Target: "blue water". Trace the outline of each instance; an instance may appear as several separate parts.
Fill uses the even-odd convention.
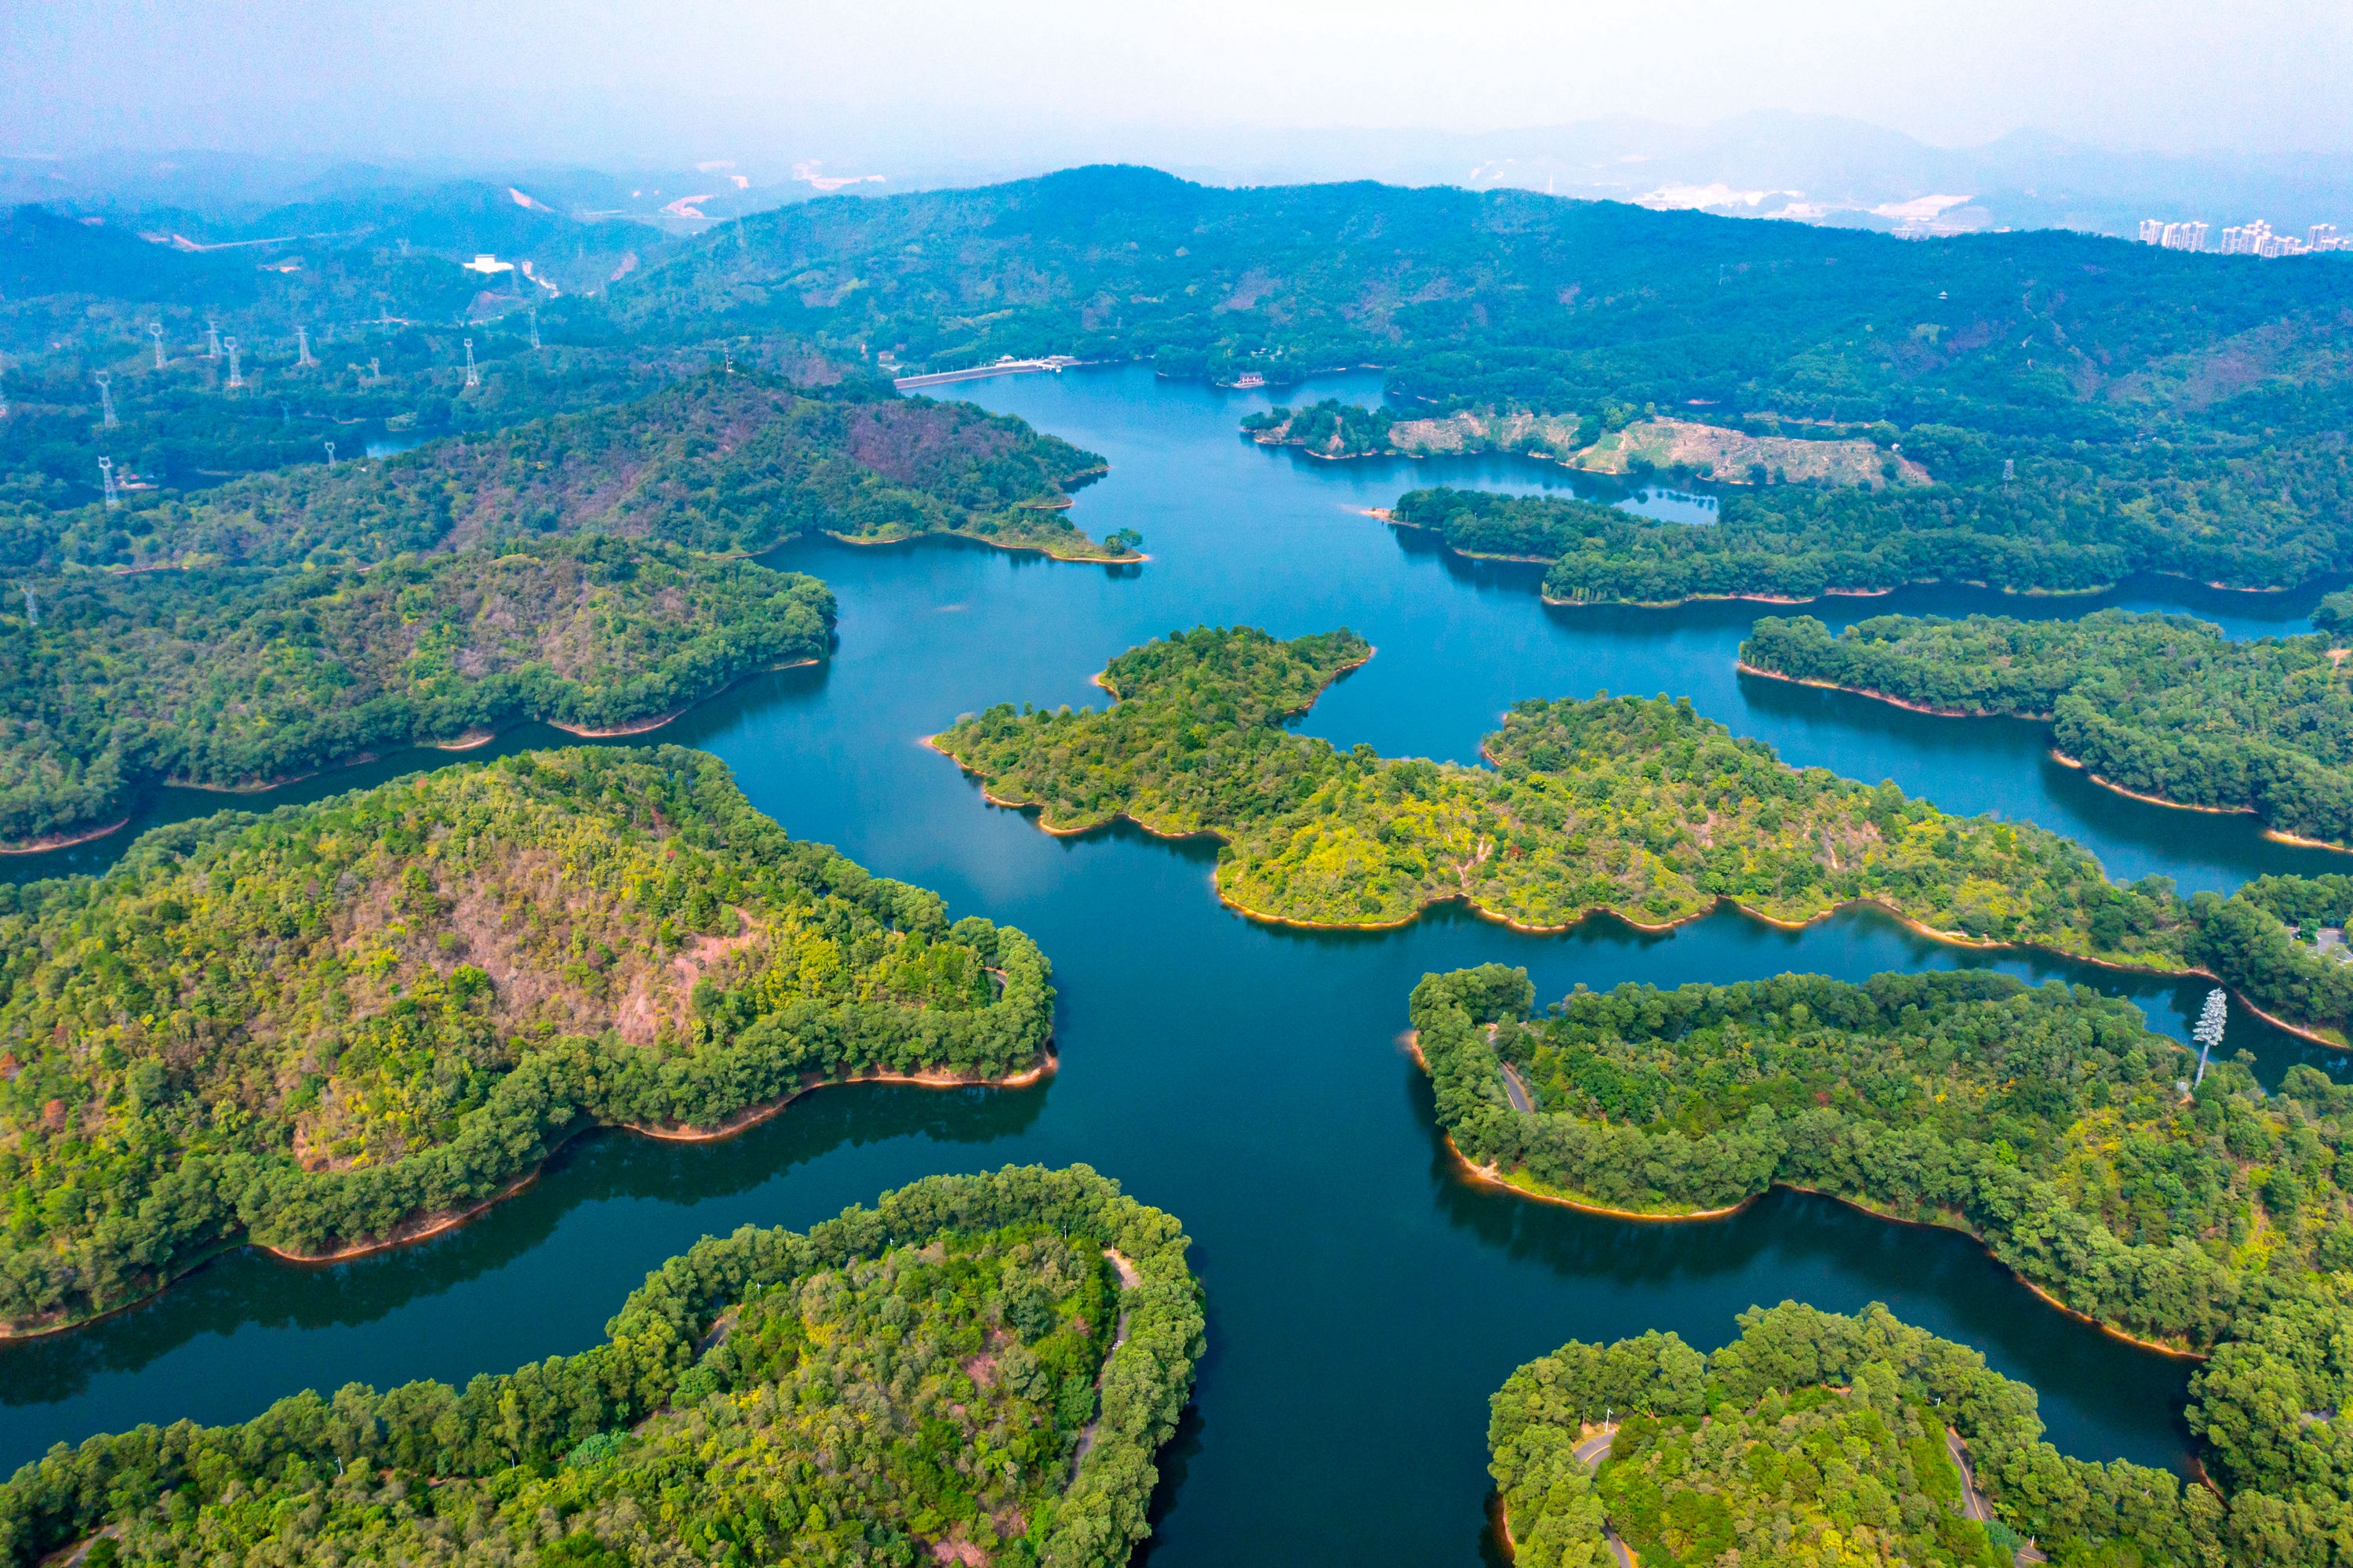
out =
[[[2050,762],[2037,726],[1929,719],[1864,701],[1736,677],[1732,655],[1756,608],[1713,603],[1667,612],[1542,606],[1533,569],[1464,562],[1364,514],[1417,482],[1584,485],[1557,469],[1503,459],[1333,465],[1239,440],[1234,421],[1265,398],[1164,381],[1135,368],[980,382],[957,390],[1106,454],[1113,467],[1072,514],[1091,534],[1138,527],[1152,560],[1139,567],[1071,566],[942,539],[876,550],[800,543],[772,559],[827,577],[841,600],[840,652],[825,666],[762,676],[695,710],[655,737],[711,748],[787,828],[1036,935],[1055,962],[1060,1073],[1027,1092],[830,1088],[730,1143],[682,1147],[609,1134],[575,1145],[526,1193],[447,1238],[326,1269],[229,1255],[141,1308],[69,1336],[0,1348],[0,1464],[136,1420],[236,1420],[301,1387],[468,1376],[592,1343],[628,1287],[697,1236],[747,1223],[806,1224],[925,1172],[1086,1160],[1185,1221],[1209,1298],[1211,1348],[1156,1505],[1155,1568],[1250,1562],[1473,1563],[1485,1552],[1485,1399],[1516,1364],[1563,1343],[1670,1328],[1704,1349],[1731,1338],[1739,1308],[1791,1298],[1847,1310],[1875,1299],[2037,1385],[2053,1442],[2083,1457],[2182,1463],[2185,1363],[2147,1354],[2046,1308],[1965,1237],[1882,1223],[1828,1201],[1778,1193],[1724,1221],[1649,1225],[1583,1214],[1466,1183],[1435,1132],[1427,1085],[1400,1047],[1408,991],[1423,972],[1493,959],[1527,966],[1545,997],[1573,987],[1973,964],[2123,990],[2179,1038],[2203,990],[1938,946],[1865,912],[1788,933],[1726,912],[1662,937],[1598,919],[1561,937],[1526,936],[1449,908],[1395,933],[1307,933],[1255,926],[1218,905],[1211,849],[1120,828],[1059,839],[982,797],[920,737],[997,700],[1101,705],[1089,677],[1118,651],[1178,626],[1250,621],[1285,636],[1350,624],[1379,650],[1303,721],[1337,744],[1466,761],[1511,701],[1607,690],[1678,694],[1794,761],[1896,782],[1947,807],[2040,821],[2089,842],[2113,873],[2223,889],[2259,871],[2349,863],[2266,842],[2245,821],[2137,806]],[[2120,600],[2227,613],[2234,636],[2294,629],[2310,602],[2155,584]],[[409,753],[237,804],[302,799],[448,759]],[[2266,1077],[2320,1051],[2235,1019],[2226,1048],[2256,1051]],[[1821,606],[1825,619],[1970,603],[1942,590]],[[150,821],[225,803],[182,791],[152,803]],[[543,729],[512,735],[473,757],[564,738]],[[120,844],[98,844],[47,863],[102,865]],[[1368,376],[1313,390],[1368,396]]]

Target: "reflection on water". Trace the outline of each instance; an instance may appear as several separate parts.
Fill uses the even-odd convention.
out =
[[[1081,494],[1074,520],[1093,534],[1136,526],[1154,559],[1143,568],[1062,565],[951,540],[860,550],[813,540],[770,558],[827,577],[841,600],[840,651],[828,665],[748,681],[653,736],[712,748],[787,830],[1030,932],[1054,960],[1061,1073],[1035,1090],[941,1093],[874,1086],[824,1090],[736,1140],[706,1146],[598,1136],[573,1147],[534,1187],[463,1230],[415,1248],[322,1270],[240,1254],[216,1262],[154,1303],[81,1333],[0,1348],[0,1465],[139,1419],[238,1418],[300,1387],[466,1376],[586,1345],[647,1270],[702,1235],[747,1224],[806,1225],[920,1175],[1025,1161],[1091,1163],[1185,1221],[1208,1291],[1212,1349],[1155,1499],[1155,1568],[1247,1562],[1480,1561],[1488,1395],[1517,1364],[1563,1343],[1670,1328],[1705,1349],[1732,1338],[1739,1309],[1793,1298],[1847,1311],[1876,1299],[2038,1385],[2053,1442],[2081,1456],[2180,1463],[2186,1364],[2140,1351],[2046,1308],[1966,1237],[1884,1223],[1828,1201],[1778,1193],[1718,1223],[1643,1224],[1535,1203],[1461,1180],[1435,1128],[1427,1084],[1398,1046],[1408,991],[1422,973],[1491,960],[1527,966],[1544,998],[1588,986],[1972,966],[2126,994],[2179,1039],[2203,988],[1933,943],[1866,909],[1788,932],[1725,910],[1664,935],[1597,919],[1558,937],[1517,933],[1450,906],[1392,933],[1309,932],[1253,925],[1216,903],[1212,843],[1155,840],[1127,825],[1062,840],[997,807],[919,739],[997,700],[1101,705],[1089,677],[1122,648],[1193,623],[1259,623],[1283,636],[1350,624],[1379,650],[1301,722],[1338,745],[1464,760],[1519,697],[1670,691],[1786,756],[1970,810],[2042,822],[2089,842],[2114,874],[2225,888],[2253,873],[2341,861],[2265,842],[2242,821],[2137,807],[2050,763],[2037,726],[1929,720],[1877,704],[1736,676],[1732,658],[1757,607],[1711,603],[1668,612],[1541,606],[1537,569],[1460,560],[1362,514],[1415,482],[1577,483],[1515,459],[1336,466],[1235,440],[1235,418],[1265,401],[1117,370],[980,382],[960,391],[1108,455],[1111,475]],[[143,821],[318,797],[447,758],[414,751],[252,798],[164,792]],[[2235,596],[2228,607],[2159,583],[2124,601],[2230,612],[2233,635],[2290,627],[2309,600]],[[2224,1050],[2252,1049],[2266,1079],[2320,1051],[2238,1018]],[[1822,607],[1825,619],[1969,604],[1963,592],[1920,590]],[[45,862],[96,868],[120,853],[120,838]],[[475,756],[569,738],[541,728],[508,736]]]

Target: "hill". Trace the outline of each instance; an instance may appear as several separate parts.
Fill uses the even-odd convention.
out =
[[[139,1299],[223,1246],[248,1241],[298,1257],[363,1248],[414,1234],[491,1200],[571,1136],[597,1124],[706,1128],[818,1084],[876,1073],[993,1082],[1042,1065],[1053,1011],[1046,961],[1028,938],[971,916],[951,925],[936,895],[872,876],[825,847],[797,842],[745,802],[723,764],[702,753],[665,748],[545,752],[455,768],[262,816],[232,813],[151,832],[110,873],[0,890],[0,1319],[19,1331],[74,1320]]]

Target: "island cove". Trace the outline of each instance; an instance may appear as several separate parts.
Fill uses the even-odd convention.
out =
[[[2307,1562],[2280,1532],[2337,1529],[2353,1515],[2353,1475],[2337,1457],[2347,1372],[2330,1348],[2342,1334],[2345,1281],[2353,1276],[2353,1207],[2336,1173],[2353,1136],[2353,1093],[2300,1065],[2269,1095],[2237,1061],[2206,1068],[2117,999],[1988,973],[1883,974],[1860,986],[1803,974],[1736,984],[1581,990],[1535,1015],[1526,971],[1493,964],[1421,980],[1409,1002],[1419,1054],[1433,1082],[1439,1126],[1466,1165],[1534,1196],[1672,1220],[1711,1218],[1777,1184],[1823,1193],[1890,1219],[1946,1226],[1973,1236],[2042,1296],[2126,1338],[2200,1358],[2185,1420],[2203,1444],[2212,1490],[2131,1465],[2083,1466],[2022,1436],[2032,1455],[1965,1429],[1993,1503],[1969,1519],[1998,1518],[2051,1545],[2135,1538],[2139,1562]],[[1622,1413],[1736,1418],[1758,1389],[1725,1406],[1691,1351],[1651,1335],[1643,1342],[1689,1364],[1692,1404],[1655,1404],[1631,1385],[1570,1397],[1562,1449],[1588,1439],[1599,1403]],[[1596,1513],[1539,1506],[1525,1490],[1512,1506],[1524,1530],[1537,1512]],[[1641,1494],[1611,1499],[1642,1518]],[[1931,1552],[1905,1561],[1976,1561]],[[1903,1510],[1908,1530],[1936,1517]],[[1599,1372],[1583,1348],[1563,1352]]]
[[[936,895],[871,875],[825,847],[797,842],[745,802],[723,764],[699,752],[663,747],[544,752],[454,767],[311,805],[183,823],[145,834],[110,873],[0,889],[0,1190],[16,1219],[0,1245],[0,1323],[17,1335],[69,1325],[142,1298],[222,1248],[247,1242],[299,1259],[347,1256],[436,1232],[516,1189],[565,1140],[600,1125],[673,1137],[724,1136],[816,1085],[873,1078],[927,1084],[1030,1083],[1049,1068],[1053,993],[1045,958],[1023,934],[971,916],[951,923]]]
[[[828,654],[836,606],[822,582],[738,558],[815,532],[865,544],[944,534],[1069,560],[1140,563],[1132,530],[1098,546],[1068,523],[1069,492],[1103,471],[1103,459],[971,406],[898,398],[861,382],[798,388],[760,376],[712,374],[621,408],[537,419],[490,435],[443,440],[392,458],[255,475],[193,494],[142,494],[120,512],[88,506],[23,519],[16,547],[33,557],[0,622],[0,844],[20,851],[80,842],[124,820],[136,794],[164,781],[209,788],[262,788],[393,747],[457,744],[537,720],[590,737],[642,733],[751,673]]]
[[[1808,924],[1851,902],[1877,903],[1922,933],[1957,944],[2037,948],[2121,969],[2215,975],[2267,1015],[2321,1043],[2341,1044],[2353,1007],[2353,970],[2299,945],[2289,928],[2300,902],[2334,895],[2333,879],[2267,877],[2230,897],[2179,897],[2161,877],[2119,886],[2073,842],[2029,824],[1950,816],[1884,782],[1875,788],[1781,763],[1767,745],[1736,737],[1683,702],[1626,698],[1521,702],[1482,746],[1489,768],[1387,758],[1291,733],[1282,725],[1372,650],[1345,630],[1283,642],[1245,627],[1183,632],[1121,654],[1099,679],[1119,700],[1105,712],[987,710],[931,738],[1000,804],[1035,808],[1049,832],[1079,832],[1124,816],[1154,833],[1220,837],[1216,885],[1223,900],[1256,919],[1364,929],[1401,924],[1438,900],[1458,899],[1519,929],[1559,930],[1599,911],[1651,930],[1694,919],[1723,901],[1784,926]]]

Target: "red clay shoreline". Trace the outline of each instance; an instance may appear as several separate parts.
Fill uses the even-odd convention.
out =
[[[0,843],[0,854],[26,854],[42,853],[93,842],[115,832],[127,826],[132,818],[127,815],[109,824],[79,832],[51,834],[22,842]]]
[[[613,738],[642,734],[662,727],[755,675],[813,666],[822,661],[810,657],[762,667],[735,677],[724,685],[671,713],[607,729],[585,729],[547,719],[549,726],[585,739]],[[160,787],[229,794],[262,793],[378,760],[376,752],[364,751],[306,772],[263,780],[226,784],[168,779],[160,781]],[[0,842],[0,855],[41,853],[92,842],[122,829],[132,819],[128,815],[108,826],[74,835],[55,835],[18,843]],[[449,740],[423,740],[411,743],[418,748],[460,753],[478,749],[495,741],[502,731],[467,731]],[[526,719],[520,723],[543,722]]]
[[[990,1087],[1014,1089],[1033,1086],[1059,1070],[1059,1055],[1050,1040],[1039,1062],[1022,1071],[996,1079],[948,1074],[864,1073],[845,1077],[807,1079],[785,1096],[737,1110],[709,1128],[584,1121],[549,1147],[531,1169],[516,1176],[491,1194],[461,1209],[429,1212],[403,1219],[388,1234],[317,1253],[294,1252],[248,1239],[223,1241],[162,1281],[150,1292],[102,1312],[32,1329],[0,1324],[0,1344],[73,1331],[152,1301],[173,1285],[227,1252],[248,1246],[282,1263],[300,1266],[332,1265],[375,1255],[444,1234],[536,1183],[549,1163],[576,1139],[599,1130],[623,1131],[663,1141],[710,1142],[733,1138],[776,1117],[797,1099],[824,1087],[865,1083],[893,1084],[933,1088]]]

